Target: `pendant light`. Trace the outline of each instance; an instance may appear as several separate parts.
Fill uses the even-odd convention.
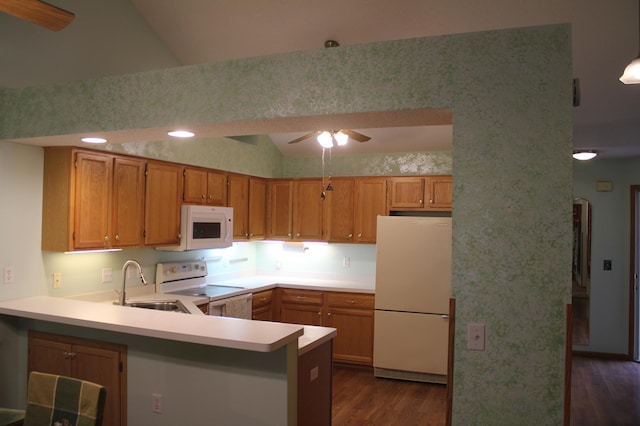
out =
[[[640,52],[638,57],[631,62],[625,69],[623,75],[618,79],[625,84],[640,84]],[[639,36],[639,45],[640,43],[640,0],[639,2],[638,10]]]

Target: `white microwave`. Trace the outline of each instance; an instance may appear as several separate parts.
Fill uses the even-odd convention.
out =
[[[196,205],[182,205],[181,210],[181,242],[179,246],[167,247],[159,247],[160,250],[181,251],[230,247],[233,241],[233,208],[229,207],[208,206]]]

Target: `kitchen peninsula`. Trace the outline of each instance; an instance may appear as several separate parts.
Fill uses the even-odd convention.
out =
[[[128,424],[180,424],[189,418],[189,424],[209,424],[214,416],[217,422],[229,424],[277,425],[296,424],[298,391],[298,356],[331,343],[335,333],[334,329],[199,315],[190,315],[116,306],[110,304],[41,296],[0,302],[0,327],[5,330],[2,357],[3,365],[12,365],[24,373],[19,375],[19,382],[10,385],[19,391],[24,391],[26,384],[27,333],[33,330],[127,345],[127,388]],[[159,394],[163,404],[160,410],[152,410],[152,397]],[[328,351],[320,372],[331,362]]]

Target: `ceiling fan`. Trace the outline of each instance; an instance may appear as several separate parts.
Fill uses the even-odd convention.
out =
[[[57,31],[61,30],[71,23],[75,17],[73,13],[49,4],[39,0],[0,0],[0,11],[4,12],[48,29],[52,31]]]
[[[349,138],[353,139],[359,142],[368,142],[371,138],[356,131],[348,129],[339,129],[341,130],[323,131],[316,131],[306,134],[287,143],[291,144],[295,144],[315,136],[318,138],[318,142],[325,148],[329,148],[333,146],[334,139],[338,145],[345,145]]]

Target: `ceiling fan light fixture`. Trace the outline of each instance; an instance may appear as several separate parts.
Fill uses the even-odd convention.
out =
[[[324,148],[332,148],[333,146],[332,136],[330,132],[326,131],[322,131],[317,137],[317,140],[320,145]]]
[[[334,133],[333,136],[334,137],[336,141],[338,146],[343,146],[347,144],[349,136],[341,131],[340,129],[340,131]]]
[[[590,160],[596,157],[597,156],[597,152],[593,150],[577,150],[573,152],[573,157],[574,159],[583,161]]]

